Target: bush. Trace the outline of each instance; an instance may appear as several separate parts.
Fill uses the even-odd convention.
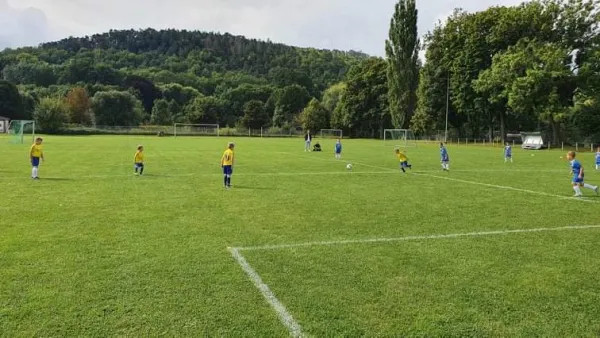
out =
[[[43,98],[34,110],[34,118],[38,127],[41,132],[51,134],[60,132],[63,128],[68,119],[68,108],[62,99],[52,98]]]

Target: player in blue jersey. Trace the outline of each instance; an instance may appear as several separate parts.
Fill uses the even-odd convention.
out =
[[[512,163],[513,163],[512,153],[512,149],[511,145],[507,142],[504,148],[504,160],[506,164],[510,159],[511,164]]]
[[[596,170],[600,170],[600,147],[598,147],[595,158],[596,168]]]
[[[584,169],[580,162],[576,158],[576,153],[570,150],[567,154],[567,158],[570,162],[571,170],[573,175],[572,179],[572,183],[575,193],[575,197],[583,197],[581,190],[582,187],[588,189],[593,190],[596,194],[600,193],[598,186],[594,186],[586,183],[584,183]]]
[[[440,143],[440,151],[442,170],[445,171],[449,171],[449,157],[448,152],[444,144],[442,143]]]
[[[335,154],[335,158],[337,159],[341,159],[342,147],[341,140],[339,139],[337,139],[334,150]]]

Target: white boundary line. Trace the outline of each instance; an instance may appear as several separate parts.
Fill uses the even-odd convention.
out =
[[[273,292],[256,271],[248,262],[242,254],[241,251],[275,250],[297,248],[303,248],[319,246],[328,246],[358,244],[381,243],[408,241],[463,238],[464,237],[476,237],[528,233],[575,230],[600,229],[600,225],[581,225],[579,226],[568,226],[552,228],[545,227],[545,228],[522,229],[489,231],[447,234],[421,235],[392,238],[381,238],[350,240],[328,241],[321,241],[291,244],[270,245],[243,247],[231,247],[227,248],[231,253],[233,257],[250,279],[279,317],[280,321],[288,330],[292,337],[303,337],[302,327],[293,317],[284,305],[277,298]]]
[[[390,171],[374,171],[358,172],[354,171],[340,170],[341,171],[323,172],[274,172],[270,173],[266,172],[256,173],[244,173],[236,174],[235,177],[267,176],[310,176],[333,175],[367,175],[390,174]],[[190,174],[162,174],[158,173],[156,174],[150,173],[145,175],[145,177],[156,178],[167,178],[190,177],[213,177],[222,176],[222,173]],[[57,177],[49,176],[48,179],[53,179],[60,178],[76,180],[76,179],[97,178],[119,178],[130,177],[135,178],[134,174],[128,175],[120,175],[92,175],[65,177]],[[17,179],[32,180],[28,177],[20,176],[18,177],[0,177],[0,180],[13,180]]]
[[[267,284],[263,282],[260,276],[252,267],[241,253],[239,248],[228,248],[234,258],[248,276],[277,314],[281,322],[288,330],[292,337],[302,337],[303,335],[301,327],[288,311],[284,305],[278,300]]]
[[[600,201],[589,200],[584,198],[580,198],[570,197],[553,194],[531,190],[512,187],[479,182],[441,176],[421,173],[414,173],[414,175],[429,177],[446,180],[482,186],[515,191],[539,195],[544,196],[553,197],[566,200],[576,201],[592,203],[600,203]]]

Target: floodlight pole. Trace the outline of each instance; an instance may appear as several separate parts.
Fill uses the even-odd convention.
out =
[[[445,126],[445,135],[444,142],[447,143],[448,131],[448,125],[449,105],[449,91],[450,81],[450,77],[448,76],[447,80],[446,107]]]

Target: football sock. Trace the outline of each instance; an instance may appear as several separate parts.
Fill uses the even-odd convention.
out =
[[[140,167],[140,175],[142,175],[144,170],[144,167]]]
[[[402,166],[401,168],[402,172],[405,173],[407,172],[405,170]]]
[[[584,188],[594,190],[598,187],[594,186],[590,185],[591,184],[584,183]]]
[[[227,186],[228,180],[228,179],[227,175],[224,175],[224,186]]]
[[[231,177],[229,174],[227,177],[227,186],[230,187],[231,185]]]
[[[38,169],[37,167],[33,167],[32,170],[32,178],[37,178],[38,176]]]
[[[581,190],[579,186],[574,186],[573,188],[575,192],[576,196],[580,196],[582,195]]]

